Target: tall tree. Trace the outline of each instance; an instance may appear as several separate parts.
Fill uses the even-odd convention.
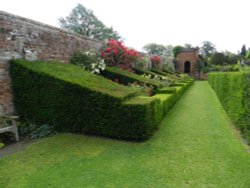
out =
[[[65,29],[81,35],[103,41],[105,41],[112,38],[117,40],[121,38],[120,37],[119,34],[115,31],[114,31],[112,27],[110,28],[106,26],[95,16],[91,10],[86,9],[83,5],[79,4],[71,11],[70,15],[65,18],[60,18],[59,21],[61,27]]]
[[[180,45],[176,46],[173,48],[173,52],[175,59],[177,56],[184,48],[183,46],[178,46]]]
[[[191,44],[187,43],[183,45],[185,46],[183,47],[188,48],[192,48],[193,46]]]
[[[168,54],[168,49],[163,45],[154,43],[150,43],[148,44],[143,47],[143,51],[144,49],[149,55],[153,55],[166,56],[164,55]]]
[[[167,45],[165,46],[166,48],[166,57],[168,57],[173,58],[174,56],[173,51],[174,47],[171,45]]]
[[[222,65],[227,64],[228,59],[227,58],[223,53],[216,53],[212,55],[210,60],[210,64],[218,65]]]
[[[216,52],[216,50],[215,46],[212,42],[208,41],[204,41],[202,44],[202,46],[200,48],[201,54],[206,57],[209,57]]]
[[[250,59],[250,51],[249,49],[246,55],[246,57],[249,61]]]
[[[244,44],[241,49],[240,55],[241,54],[242,56],[246,56],[247,52],[246,47]]]

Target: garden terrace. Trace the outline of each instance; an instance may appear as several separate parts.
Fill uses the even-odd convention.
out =
[[[132,83],[136,82],[143,83],[149,86],[149,85],[153,86],[155,90],[156,90],[162,87],[163,85],[160,81],[156,80],[149,79],[128,71],[120,69],[116,67],[106,67],[108,68],[104,71],[102,73],[103,76],[112,80],[117,79],[118,79],[120,83],[125,84]]]
[[[75,132],[100,135],[121,139],[138,140],[143,140],[148,138],[153,135],[166,111],[166,106],[170,108],[173,104],[172,100],[166,105],[166,98],[158,97],[136,97],[138,90],[130,87],[123,86],[97,75],[92,74],[79,67],[73,65],[49,62],[27,62],[23,60],[13,60],[11,63],[12,86],[14,94],[14,101],[17,112],[23,120],[26,119],[37,124],[49,124],[54,126],[58,131],[65,132]],[[176,87],[177,92],[172,94],[174,103],[187,87]],[[127,74],[134,77],[138,76],[138,79],[144,80],[151,84],[158,83],[153,80],[145,79],[137,75],[128,72]],[[126,71],[121,70],[122,77]]]
[[[169,76],[167,75],[172,74],[174,73],[165,72],[161,70],[157,69],[152,69],[154,68],[150,69],[150,71],[151,71],[164,76]]]

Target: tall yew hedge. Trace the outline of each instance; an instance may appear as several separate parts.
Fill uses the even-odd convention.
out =
[[[226,73],[210,73],[208,79],[209,83],[216,93],[221,103],[231,119],[239,129],[243,135],[248,141],[250,144],[250,73],[244,72],[228,72]]]

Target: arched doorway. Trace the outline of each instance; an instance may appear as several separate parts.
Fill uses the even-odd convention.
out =
[[[188,61],[187,60],[184,64],[184,73],[190,73],[191,65],[192,64]]]

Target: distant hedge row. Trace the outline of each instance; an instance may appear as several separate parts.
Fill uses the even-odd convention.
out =
[[[133,73],[120,69],[116,67],[107,67],[106,70],[101,73],[103,76],[107,78],[112,80],[117,79],[118,79],[120,83],[125,84],[132,83],[136,81],[139,82],[144,83],[144,84],[153,86],[154,90],[158,90],[157,89],[162,87],[163,85],[160,81],[156,80],[149,79]]]
[[[134,97],[138,90],[123,86],[104,78],[90,73],[76,66],[49,62],[27,62],[23,60],[12,60],[10,72],[11,73],[15,107],[21,119],[31,121],[37,124],[49,124],[54,126],[59,132],[72,132],[92,134],[122,139],[135,140],[144,140],[150,137],[158,127],[161,120],[166,112],[180,96],[189,84],[182,85],[185,87],[178,86],[173,90],[173,94],[166,94],[163,88],[161,96],[147,97]]]
[[[250,73],[234,72],[228,73],[210,73],[208,79],[209,83],[216,93],[221,103],[234,123],[239,128],[243,135],[248,141],[250,144]]]

